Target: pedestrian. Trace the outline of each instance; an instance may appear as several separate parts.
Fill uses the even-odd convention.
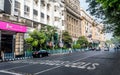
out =
[[[4,61],[4,51],[2,49],[1,52],[2,61]]]

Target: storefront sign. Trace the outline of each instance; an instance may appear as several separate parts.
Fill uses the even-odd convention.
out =
[[[27,29],[27,27],[26,26],[22,26],[19,24],[15,24],[7,22],[0,21],[0,29],[5,30],[13,31],[17,32],[21,32],[25,33]]]

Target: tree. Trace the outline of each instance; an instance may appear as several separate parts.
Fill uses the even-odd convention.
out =
[[[112,38],[111,39],[112,43],[115,44],[119,44],[120,42],[120,36],[116,36]]]
[[[106,23],[105,27],[106,31],[113,31],[115,36],[117,35],[118,37],[120,35],[119,31],[120,33],[120,20],[119,22],[120,16],[120,0],[87,0],[85,1],[89,3],[89,7],[88,10],[89,10],[91,15],[93,15],[98,18],[101,18],[104,22],[105,25]]]
[[[88,41],[86,37],[84,36],[82,36],[78,38],[77,43],[78,45],[79,43],[81,47],[85,47],[88,46]]]
[[[42,26],[41,31],[45,33],[46,37],[47,38],[46,43],[48,43],[48,46],[51,47],[52,47],[54,42],[55,47],[58,43],[58,34],[56,28],[48,25],[47,25],[43,27]]]
[[[70,47],[71,47],[72,42],[72,38],[68,32],[66,30],[65,33],[64,31],[62,35],[62,39],[64,43],[64,44],[67,48]]]
[[[46,36],[45,36],[44,32],[35,30],[31,33],[29,33],[30,38],[26,38],[25,41],[33,47],[33,49],[38,50],[42,48],[42,44],[44,44],[46,40]]]
[[[107,47],[111,47],[109,46],[113,44],[112,41],[113,40],[106,40],[106,43]]]
[[[75,49],[80,49],[80,44],[74,44],[73,47]]]

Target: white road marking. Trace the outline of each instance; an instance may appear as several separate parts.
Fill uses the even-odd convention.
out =
[[[5,70],[9,70],[13,69],[20,68],[33,65],[35,64],[28,64],[30,65],[26,65],[15,67],[7,69],[3,69]]]
[[[62,66],[57,66],[52,68],[51,68],[38,72],[33,75],[37,75],[48,71],[61,67]]]
[[[86,69],[91,70],[96,69],[96,66],[100,65],[97,63],[93,63],[91,67],[90,66]]]
[[[36,75],[46,72],[53,70],[57,68],[59,68],[63,66],[64,65],[59,65],[61,66],[58,66],[44,70],[33,74]],[[82,58],[72,62],[73,63],[74,63],[81,60],[86,59],[93,56],[97,55],[99,54],[94,54],[94,55]]]
[[[22,74],[11,72],[3,70],[0,70],[1,73],[5,73],[15,75],[22,75]]]

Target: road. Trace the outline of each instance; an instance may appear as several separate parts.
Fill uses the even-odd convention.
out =
[[[23,60],[12,61],[0,63],[0,75],[120,75],[120,51],[91,51],[87,51],[85,52],[76,52],[68,54],[60,55],[53,55],[49,57],[40,58],[36,58]]]

